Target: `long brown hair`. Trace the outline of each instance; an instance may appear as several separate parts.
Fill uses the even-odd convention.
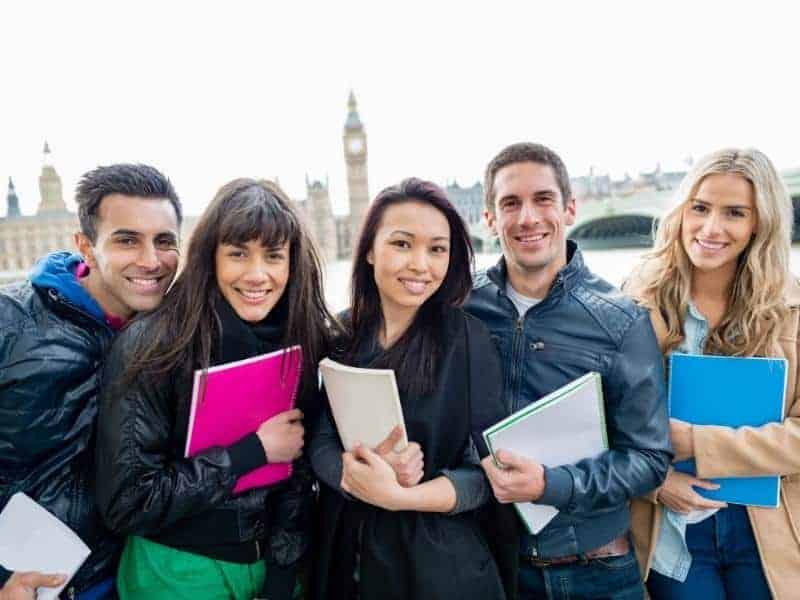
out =
[[[168,377],[174,372],[208,367],[212,357],[212,349],[219,341],[221,328],[218,305],[225,301],[219,289],[215,273],[215,254],[219,244],[243,244],[256,240],[269,249],[289,242],[290,252],[289,280],[282,297],[272,310],[286,310],[284,345],[300,344],[303,348],[304,358],[303,378],[301,396],[313,392],[317,387],[317,363],[327,349],[329,340],[336,322],[324,303],[322,271],[317,251],[304,225],[281,188],[271,181],[244,179],[232,180],[220,189],[197,223],[190,238],[184,266],[160,306],[148,315],[148,332],[135,342],[129,367],[123,375],[123,381],[131,381],[145,370],[150,375]]]

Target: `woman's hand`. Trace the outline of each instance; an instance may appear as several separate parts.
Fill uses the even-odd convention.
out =
[[[354,447],[352,451],[343,453],[342,458],[342,475],[341,486],[344,491],[369,504],[393,511],[404,509],[407,489],[401,486],[397,479],[395,472],[388,462],[368,448],[359,444]]]
[[[304,441],[304,430],[301,420],[304,414],[298,409],[293,409],[278,414],[264,422],[258,429],[257,434],[264,448],[269,463],[290,462],[301,456]]]
[[[420,482],[424,473],[424,466],[423,453],[418,443],[414,442],[409,443],[404,450],[398,452],[394,449],[403,437],[403,428],[399,425],[394,427],[389,435],[374,449],[375,453],[385,460],[392,468],[400,485],[404,487],[412,487]]]
[[[670,418],[670,432],[671,442],[675,455],[675,461],[685,460],[694,456],[694,451],[692,433],[692,425],[680,420]]]
[[[695,491],[694,487],[712,490],[718,489],[719,485],[709,481],[697,478],[681,472],[670,469],[669,473],[658,494],[658,500],[668,508],[678,513],[685,514],[692,510],[697,510],[717,508],[724,508],[728,505],[724,502],[707,499],[703,497]]]

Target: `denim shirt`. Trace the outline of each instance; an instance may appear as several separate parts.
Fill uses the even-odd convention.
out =
[[[717,509],[694,511],[687,516],[663,507],[659,535],[655,549],[651,568],[662,575],[684,582],[691,566],[692,558],[686,543],[686,528],[688,524],[699,522],[712,515]],[[709,329],[707,321],[690,302],[684,322],[684,339],[675,351],[680,353],[702,355]]]

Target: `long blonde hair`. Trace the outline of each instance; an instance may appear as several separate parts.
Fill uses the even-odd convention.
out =
[[[751,183],[754,188],[757,223],[753,238],[739,257],[736,273],[727,310],[718,325],[711,330],[706,341],[706,352],[731,356],[774,355],[777,351],[781,323],[789,313],[783,296],[790,277],[789,266],[792,227],[794,218],[792,204],[785,186],[771,161],[759,150],[730,148],[716,151],[700,159],[682,181],[676,199],[676,205],[663,217],[658,225],[654,247],[631,277],[626,290],[648,307],[659,311],[667,326],[667,335],[661,345],[665,353],[674,349],[684,340],[683,322],[690,302],[692,265],[683,246],[681,232],[684,207],[693,199],[702,181],[711,174],[738,174]]]

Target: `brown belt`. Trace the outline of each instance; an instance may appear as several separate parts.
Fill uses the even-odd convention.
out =
[[[523,560],[538,568],[571,563],[575,562],[607,557],[624,556],[630,551],[630,545],[626,536],[621,536],[616,538],[604,545],[589,551],[584,554],[569,555],[549,558],[541,558],[533,556],[523,556]]]

